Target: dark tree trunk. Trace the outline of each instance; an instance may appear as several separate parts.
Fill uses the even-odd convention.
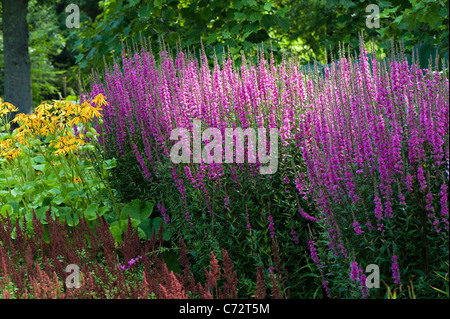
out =
[[[14,105],[19,108],[19,113],[31,113],[32,107],[31,70],[31,64],[29,56],[28,45],[29,36],[27,20],[27,10],[29,0],[2,0],[2,11],[3,9],[2,22],[4,49],[5,74],[4,81],[4,100]]]

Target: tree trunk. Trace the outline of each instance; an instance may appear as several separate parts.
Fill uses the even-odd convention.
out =
[[[4,85],[4,101],[12,104],[19,108],[19,113],[31,113],[32,107],[31,70],[31,64],[29,56],[28,45],[29,35],[27,19],[27,9],[29,0],[2,0],[2,8],[3,12],[2,19],[2,27],[3,31],[5,72]]]

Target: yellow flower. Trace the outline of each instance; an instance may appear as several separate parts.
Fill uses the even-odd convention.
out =
[[[9,159],[14,159],[16,158],[21,154],[20,149],[16,148],[6,152],[2,152],[1,151],[0,156],[5,158],[6,159],[11,160]]]
[[[53,154],[58,155],[65,155],[72,152],[77,150],[78,149],[78,145],[74,145],[75,144],[71,145],[65,145],[62,147],[53,152]]]
[[[0,142],[0,150],[6,149],[11,147],[10,146],[12,145],[12,141],[9,137],[8,139],[2,140]]]
[[[80,146],[84,145],[84,141],[79,138],[74,137],[72,133],[70,132],[65,132],[68,134],[64,136],[59,136],[56,138],[57,142],[52,144],[57,150],[53,152],[53,154],[58,155],[63,155],[76,151],[79,147]]]
[[[83,106],[82,113],[83,116],[88,119],[94,119],[92,118],[96,117],[100,118],[101,117],[101,113],[99,112],[103,109],[100,107],[93,107],[90,103],[86,102],[84,102],[82,106]]]
[[[7,102],[2,102],[1,100],[0,109],[0,115],[4,115],[8,114],[12,112],[17,112],[18,110],[18,108],[13,105],[12,104]]]
[[[0,157],[3,157],[7,159],[13,159],[17,157],[21,154],[20,148],[14,145],[14,144],[11,138],[10,138],[0,141]]]
[[[91,101],[94,102],[96,104],[97,108],[102,108],[100,107],[105,106],[109,104],[107,103],[104,96],[102,95],[104,94],[99,94]]]
[[[22,123],[21,125],[26,124],[30,115],[28,114],[20,113],[15,116],[15,118],[11,121],[17,123],[19,124]]]

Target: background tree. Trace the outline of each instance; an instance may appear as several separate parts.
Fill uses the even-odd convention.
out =
[[[139,42],[141,36],[150,40],[153,50],[158,50],[161,38],[170,48],[175,48],[179,41],[182,49],[200,48],[202,40],[208,57],[218,54],[219,61],[224,48],[229,51],[239,63],[241,50],[249,54],[257,45],[264,43],[266,52],[272,48],[276,58],[281,49],[294,50],[304,63],[311,62],[315,59],[325,64],[325,50],[337,52],[340,44],[348,45],[353,50],[358,50],[358,35],[362,30],[366,40],[374,40],[379,53],[385,54],[390,47],[390,40],[397,42],[403,40],[407,53],[417,48],[423,57],[422,66],[426,68],[429,55],[437,52],[448,59],[448,1],[408,0],[376,1],[380,11],[380,28],[370,28],[366,26],[366,19],[369,14],[365,8],[374,1],[358,0],[237,0],[225,1],[203,0],[110,0],[99,2],[100,14],[82,22],[81,28],[72,34],[76,49],[80,52],[76,57],[76,62],[82,69],[88,72],[93,68],[103,68],[103,55],[109,63],[119,56],[122,49],[121,38],[131,45],[132,41]]]
[[[74,47],[75,40],[69,36],[74,32],[66,26],[66,19],[68,15],[65,11],[66,7],[74,1],[68,0],[29,0],[26,12],[26,23],[21,26],[26,26],[29,33],[28,44],[28,50],[23,53],[28,53],[31,71],[31,82],[32,102],[30,108],[39,104],[44,100],[59,99],[65,96],[72,100],[79,94],[78,83],[78,72],[75,57],[79,52]],[[80,14],[85,21],[90,21],[100,13],[97,0],[80,0],[76,2],[81,7]],[[3,33],[0,33],[0,96],[4,97],[5,81],[4,75],[5,69],[5,61]],[[24,95],[23,89],[18,89],[17,93],[19,97]],[[21,37],[13,28],[13,38]],[[4,26],[0,14],[0,27]],[[0,13],[3,7],[0,1]],[[23,88],[23,86],[14,86],[18,88]],[[25,76],[20,78],[25,81]]]
[[[153,48],[158,51],[161,39],[171,48],[175,48],[178,42],[182,49],[200,49],[202,41],[208,57],[212,57],[216,53],[219,59],[225,50],[228,54],[228,49],[233,56],[239,57],[241,50],[248,52],[255,48],[255,44],[266,43],[266,51],[270,51],[270,41],[275,51],[279,50],[278,41],[271,33],[276,27],[286,30],[290,22],[285,16],[289,8],[281,8],[271,1],[263,0],[237,0],[227,1],[205,0],[112,0],[99,2],[101,12],[92,23],[83,20],[79,31],[76,47],[82,52],[75,57],[82,69],[90,70],[91,67],[103,67],[103,55],[109,62],[114,57],[119,57],[122,49],[121,38],[131,45],[132,41],[139,42],[141,36],[149,40]]]
[[[370,0],[307,0],[303,1],[291,0],[277,0],[276,5],[291,8],[285,13],[290,22],[287,30],[280,28],[275,29],[282,41],[282,45],[304,52],[303,56],[310,59],[314,58],[324,62],[324,50],[337,52],[340,43],[348,45],[354,50],[358,50],[358,33],[362,30],[366,39],[374,40],[380,52],[386,52],[390,47],[390,40],[404,42],[405,51],[410,53],[414,50],[418,50],[422,59],[421,63],[422,67],[427,67],[429,56],[438,52],[440,56],[448,59],[449,1],[421,0],[395,0],[389,1],[383,0],[374,2]],[[366,12],[366,7],[370,4],[378,4],[380,15],[380,28],[369,28],[366,24],[366,18],[372,12]]]
[[[28,50],[29,33],[28,31],[27,16],[28,0],[2,0],[2,23],[3,41],[4,63],[4,100],[13,104],[19,108],[19,112],[24,113],[30,113],[32,108],[31,75],[31,63]]]

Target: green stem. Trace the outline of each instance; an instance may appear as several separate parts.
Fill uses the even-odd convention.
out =
[[[120,211],[115,200],[110,183],[108,178],[104,176],[105,171],[103,168],[103,162],[100,161],[99,156],[97,150],[94,145],[94,153],[93,151],[96,160],[99,166],[100,176],[101,174],[101,179],[103,180],[112,201],[114,209],[117,215],[118,219],[120,218]]]
[[[64,193],[67,194],[67,190],[66,186],[62,181],[60,177],[58,172],[55,167],[52,163],[48,156],[46,154],[42,149],[40,145],[38,143],[38,147],[40,152],[43,156],[46,162],[48,163],[55,174],[62,188]]]
[[[26,211],[28,211],[28,206],[29,202],[28,198],[28,194],[23,194],[27,196],[22,196],[22,201],[25,207]],[[11,165],[8,165],[11,175],[12,178],[14,176],[14,172],[12,168],[13,167],[12,163]],[[22,170],[20,168],[20,161],[18,161],[19,171],[23,174]],[[10,189],[9,190],[11,197],[11,202],[12,200],[12,194]],[[22,177],[22,182],[24,182],[23,177],[24,176],[20,176]],[[8,188],[10,188],[9,186],[9,180],[8,183]],[[16,159],[12,160],[15,161],[15,160]]]

